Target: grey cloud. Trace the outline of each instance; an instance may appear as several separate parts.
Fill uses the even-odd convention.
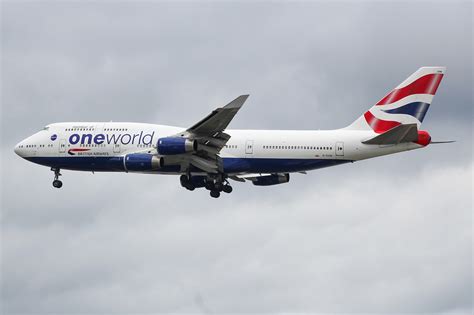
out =
[[[193,296],[199,292],[215,312],[263,312],[286,311],[349,312],[440,312],[454,306],[469,310],[471,265],[469,245],[471,235],[470,201],[465,198],[471,191],[470,175],[473,169],[471,165],[467,169],[455,167],[421,172],[419,180],[406,181],[406,176],[380,177],[373,173],[363,178],[364,184],[354,177],[342,179],[338,191],[322,180],[309,186],[294,181],[295,192],[271,187],[270,192],[248,192],[243,185],[237,186],[239,202],[228,198],[213,204],[205,194],[192,195],[197,206],[192,208],[181,190],[170,182],[160,180],[161,195],[150,189],[136,190],[134,198],[118,197],[120,203],[126,204],[126,208],[117,208],[116,203],[95,203],[84,198],[81,207],[65,208],[62,215],[95,207],[95,219],[89,224],[70,225],[58,219],[33,227],[9,224],[4,231],[4,262],[9,272],[4,274],[4,281],[12,285],[5,288],[4,293],[11,310],[26,312],[55,310],[61,312],[144,312],[197,311]],[[130,175],[130,181],[144,188],[157,179]],[[65,193],[69,194],[81,185],[72,178]],[[63,204],[71,199],[59,194],[56,199]],[[37,208],[47,208],[50,203],[44,199]],[[459,189],[450,191],[451,181],[457,182]],[[83,193],[93,193],[97,188],[84,188]],[[452,203],[455,199],[458,203],[454,213]],[[22,303],[26,300],[31,303],[31,308]],[[395,193],[404,198],[392,198]],[[154,208],[151,201],[158,201]]]

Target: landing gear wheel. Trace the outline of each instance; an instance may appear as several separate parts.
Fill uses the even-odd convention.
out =
[[[218,198],[220,196],[220,192],[216,190],[211,190],[210,192],[210,196],[214,198]]]
[[[51,169],[54,173],[53,187],[57,188],[61,188],[63,184],[62,183],[59,179],[58,180],[59,176],[61,176],[59,168],[51,168]]]
[[[189,180],[187,175],[181,175],[180,178],[180,182],[182,186],[183,187],[187,188],[188,183],[189,185]]]
[[[53,182],[53,187],[57,188],[61,188],[63,184],[62,181],[55,179]]]
[[[223,192],[227,193],[231,193],[233,190],[233,188],[229,185],[224,185],[222,189],[223,191]]]

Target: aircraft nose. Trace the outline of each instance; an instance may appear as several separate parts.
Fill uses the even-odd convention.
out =
[[[22,156],[21,154],[21,150],[20,148],[21,142],[17,144],[14,148],[14,152],[21,157]]]

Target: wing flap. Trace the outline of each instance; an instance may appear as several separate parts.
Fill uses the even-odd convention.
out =
[[[216,163],[216,161],[203,158],[196,155],[191,155],[190,158],[190,164],[208,173],[217,173],[219,170],[219,163]]]

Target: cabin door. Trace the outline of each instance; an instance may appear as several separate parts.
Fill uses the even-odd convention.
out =
[[[246,141],[245,152],[247,154],[253,154],[253,140],[248,140]]]
[[[65,139],[61,139],[59,142],[59,153],[65,153],[66,149],[66,141]]]
[[[336,156],[344,156],[344,143],[342,142],[337,142],[335,146],[336,150],[335,152]]]

